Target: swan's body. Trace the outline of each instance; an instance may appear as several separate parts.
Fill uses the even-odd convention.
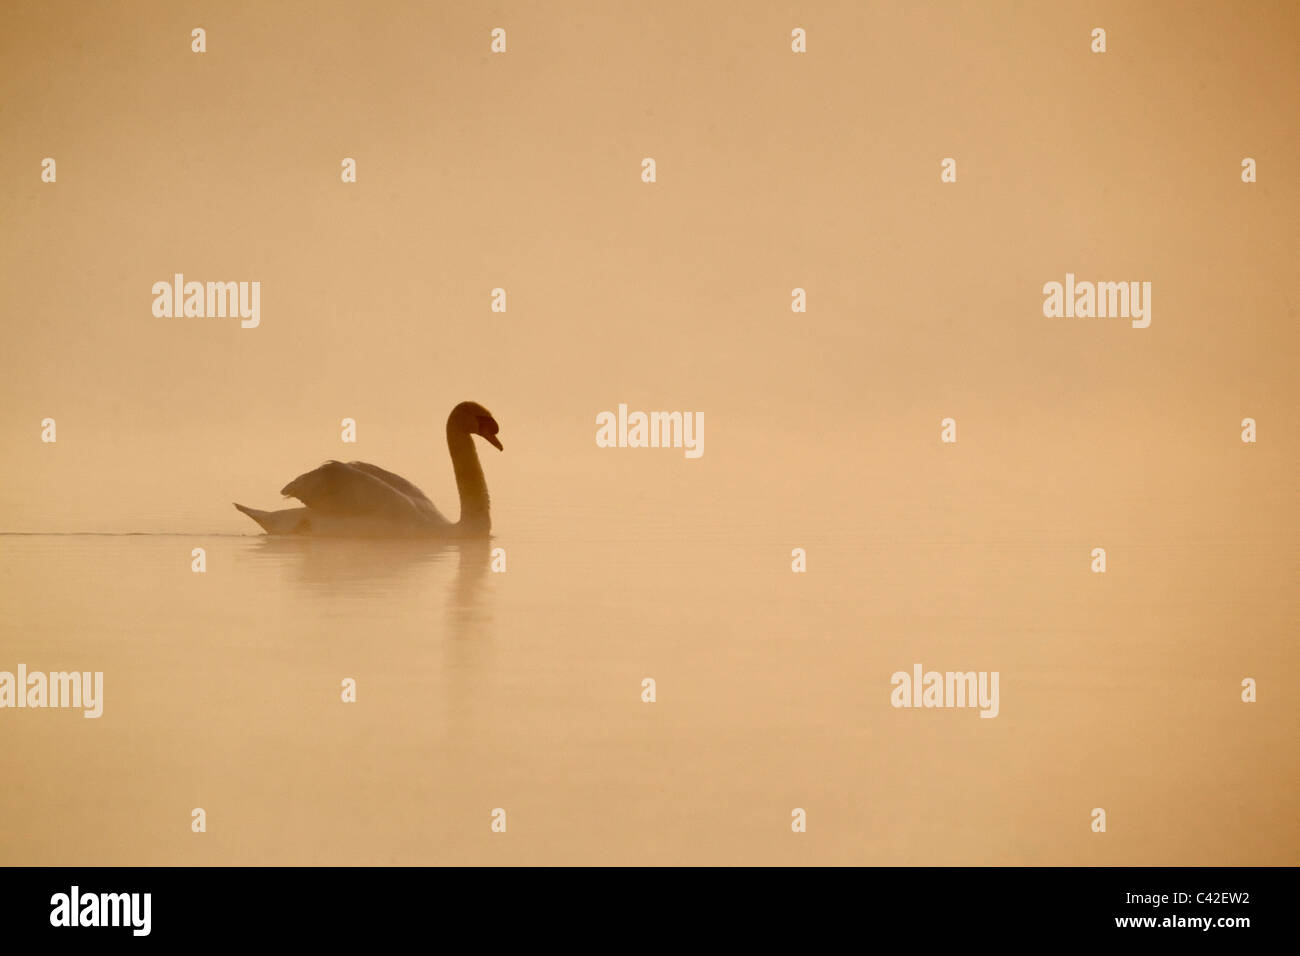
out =
[[[490,413],[478,403],[462,402],[453,409],[446,423],[446,435],[460,497],[461,511],[458,522],[448,521],[419,488],[399,476],[369,463],[330,461],[296,478],[281,490],[282,495],[300,500],[304,507],[265,512],[235,503],[235,507],[256,521],[267,533],[341,537],[485,537],[491,532],[490,505],[486,484],[472,436],[478,434],[500,450],[502,446],[496,436],[500,427]]]

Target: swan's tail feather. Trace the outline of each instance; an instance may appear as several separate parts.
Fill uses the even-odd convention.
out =
[[[233,503],[236,509],[247,515],[260,525],[269,534],[281,534],[306,533],[310,531],[310,523],[306,515],[307,508],[294,508],[271,512],[247,507],[237,503]]]

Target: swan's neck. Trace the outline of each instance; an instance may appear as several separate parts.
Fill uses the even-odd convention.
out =
[[[461,511],[458,527],[472,532],[487,533],[490,529],[490,502],[484,476],[472,436],[464,431],[448,426],[447,441],[452,461],[461,504]]]

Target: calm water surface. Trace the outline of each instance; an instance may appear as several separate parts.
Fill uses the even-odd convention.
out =
[[[1283,542],[1144,538],[1141,573],[1079,574],[1080,544],[1067,536],[817,535],[804,538],[810,573],[791,574],[789,542],[761,534],[698,536],[647,518],[632,533],[575,535],[541,520],[486,545],[288,540],[236,535],[0,535],[0,580],[10,605],[3,622],[0,669],[104,671],[104,716],[88,721],[77,711],[10,711],[2,716],[5,786],[0,789],[0,861],[8,864],[647,863],[1295,863],[1296,707],[1280,678],[1293,675],[1294,599],[1289,597],[1296,552]],[[1001,715],[989,721],[972,710],[893,710],[888,676],[917,663],[940,670],[999,670]],[[1240,675],[1261,680],[1259,704],[1238,702]],[[1100,805],[1111,815],[1104,838],[1089,832],[1089,812]],[[793,807],[808,810],[808,833],[789,832]],[[490,833],[490,812],[507,809],[508,834]],[[191,808],[207,810],[208,832],[190,833]],[[493,573],[489,547],[506,548],[507,573]],[[358,703],[340,703],[341,680],[356,679]],[[658,703],[640,701],[644,677],[657,680]],[[190,571],[194,547],[206,549],[207,573]]]

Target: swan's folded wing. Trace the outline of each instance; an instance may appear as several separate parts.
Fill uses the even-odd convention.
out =
[[[316,469],[299,476],[280,490],[283,496],[296,498],[309,507],[329,514],[381,516],[400,520],[418,514],[419,510],[411,499],[400,491],[374,475],[337,461],[329,461]]]
[[[363,471],[378,478],[409,497],[433,504],[420,489],[404,478],[370,463],[358,461],[348,462],[349,467]]]

